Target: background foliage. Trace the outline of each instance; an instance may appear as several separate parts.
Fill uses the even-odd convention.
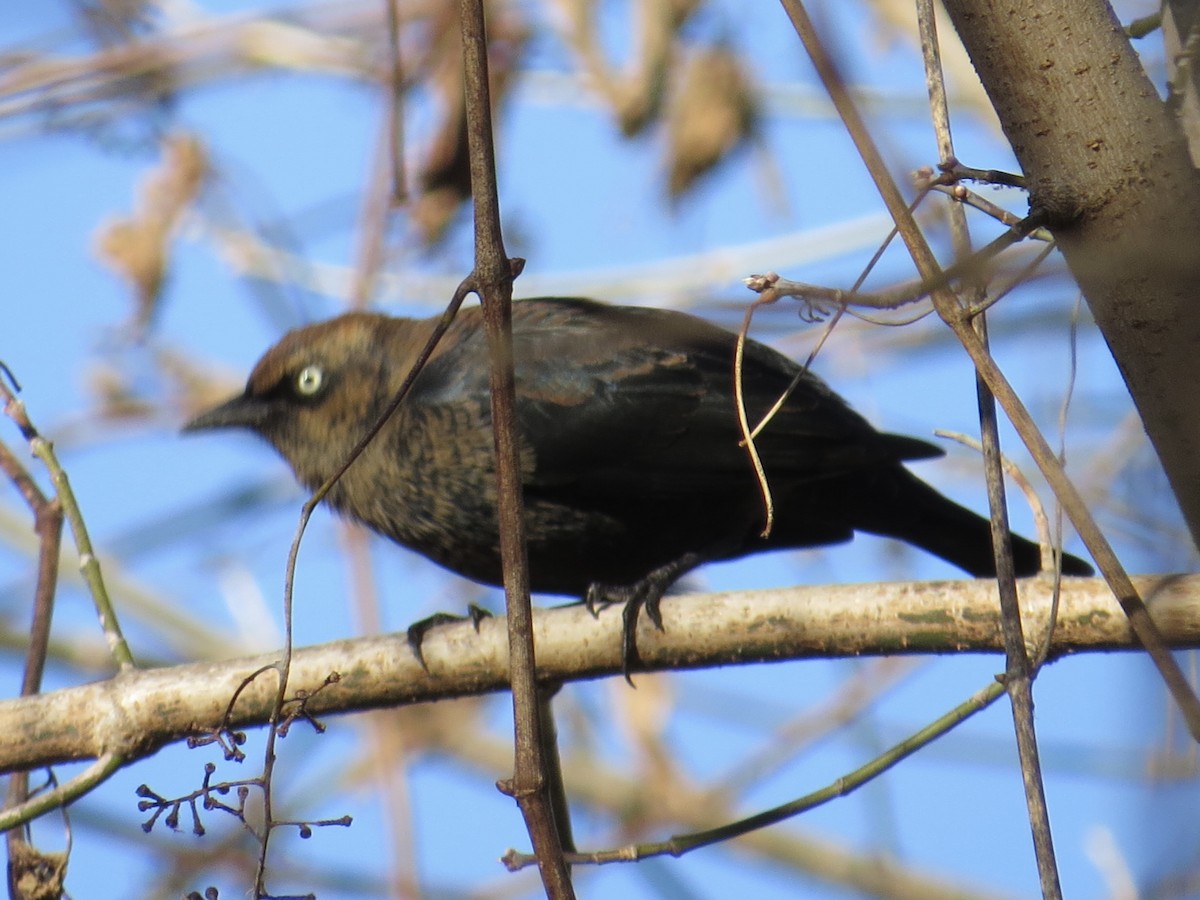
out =
[[[10,5],[0,10],[0,145],[8,289],[0,311],[0,356],[22,382],[30,414],[55,441],[80,497],[137,658],[145,664],[231,656],[278,647],[283,562],[302,496],[270,450],[234,435],[184,440],[175,431],[185,416],[238,389],[253,360],[285,329],[365,302],[398,314],[431,315],[470,266],[470,227],[461,200],[455,4],[401,3],[407,205],[387,209],[390,89],[385,9],[375,2],[265,7],[213,0],[206,3]],[[750,298],[739,279],[763,271],[848,287],[890,226],[778,7],[732,3],[592,4],[561,1],[493,5],[493,72],[501,89],[498,163],[508,251],[529,258],[516,295],[563,293],[690,309],[735,328]],[[992,658],[810,662],[665,676],[567,687],[557,702],[580,843],[592,848],[709,825],[823,786],[987,682],[1002,664]],[[282,744],[282,801],[298,819],[354,815],[355,825],[275,844],[276,888],[333,897],[537,895],[532,874],[506,875],[495,858],[527,843],[517,811],[492,785],[510,769],[508,702],[494,697],[336,720],[322,737],[297,727]],[[976,896],[1032,894],[1037,884],[1007,711],[998,705],[868,788],[755,838],[676,860],[579,873],[582,896],[840,896],[882,856]],[[1197,873],[1196,769],[1149,664],[1137,655],[1061,661],[1038,679],[1039,727],[1065,890],[1069,896],[1188,896]],[[1119,377],[1061,265],[1052,257],[1033,281],[1003,301],[991,318],[995,355],[1050,434],[1070,393],[1064,442],[1071,468],[1132,572],[1193,569],[1188,540]],[[256,848],[232,818],[206,815],[207,837],[142,830],[133,789],[144,781],[166,796],[195,789],[209,755],[174,747],[125,772],[73,809],[69,887],[75,897],[169,897],[214,884],[228,897],[244,891]],[[321,514],[303,548],[297,595],[299,644],[405,626],[416,617],[498,597]],[[847,319],[821,351],[815,368],[881,428],[917,435],[978,429],[970,365],[934,316],[897,328]],[[897,173],[937,163],[907,4],[828,4],[821,22]],[[693,580],[699,588],[957,576],[941,562],[875,539],[853,545],[708,567]],[[0,493],[0,597],[6,670],[16,693],[35,553],[25,509],[6,486]],[[48,688],[106,676],[111,669],[85,593],[69,578],[60,595]],[[950,62],[959,155],[973,166],[1015,168],[966,63]],[[920,474],[979,510],[985,507],[976,456],[951,446],[947,460],[921,465]],[[821,334],[783,304],[757,315],[754,334],[802,360]],[[868,286],[911,278],[903,253],[889,250]],[[934,201],[921,211],[933,240],[945,250],[944,213]],[[39,845],[62,841],[53,817],[34,829]],[[986,197],[1023,213],[1018,192],[987,190]],[[1139,47],[1156,73],[1162,57],[1152,37]],[[1029,533],[1029,514],[1014,500],[1014,523]],[[976,218],[980,243],[997,230]]]

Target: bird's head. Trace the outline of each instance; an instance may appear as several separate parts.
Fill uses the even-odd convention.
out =
[[[329,321],[291,331],[262,357],[252,371],[243,393],[185,423],[184,433],[224,428],[246,428],[269,441],[291,466],[299,479],[311,488],[321,483],[341,465],[362,435],[371,426],[394,391],[390,372],[405,366],[405,340],[397,347],[394,334],[403,321],[367,313],[351,313]]]

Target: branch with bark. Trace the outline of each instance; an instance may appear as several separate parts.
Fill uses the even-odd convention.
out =
[[[995,582],[977,580],[822,586],[670,597],[663,601],[664,631],[641,622],[637,646],[648,671],[795,659],[963,652],[1000,653],[1003,649]],[[265,724],[273,704],[275,684],[267,678],[245,685],[227,722],[223,720],[231,698],[250,674],[275,661],[272,656],[122,673],[106,681],[0,702],[0,773],[117,753],[128,763],[186,737],[206,734],[219,727],[238,728]],[[304,712],[311,717],[482,694],[508,688],[507,632],[503,618],[482,620],[477,633],[469,622],[439,627],[428,634],[423,646],[428,671],[412,655],[403,634],[339,641],[294,651],[290,681],[296,690],[314,691],[335,671],[341,678],[305,700]],[[596,621],[581,605],[537,610],[534,619],[539,681],[558,682],[613,676],[621,673],[621,610],[606,610]],[[1138,649],[1127,620],[1101,579],[1073,579],[1063,583],[1050,657],[1082,652]],[[1136,581],[1170,647],[1200,647],[1200,575],[1141,577]],[[1030,640],[1040,640],[1049,614],[1053,584],[1048,578],[1019,581],[1023,617]]]

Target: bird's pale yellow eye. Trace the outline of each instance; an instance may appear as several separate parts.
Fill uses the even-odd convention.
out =
[[[308,365],[302,369],[296,377],[295,383],[297,392],[302,396],[311,397],[319,392],[324,382],[324,374],[321,368],[315,365]]]

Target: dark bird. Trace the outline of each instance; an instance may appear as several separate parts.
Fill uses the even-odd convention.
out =
[[[799,376],[798,384],[755,442],[775,500],[775,527],[764,540],[764,504],[736,421],[733,382],[734,335],[695,317],[674,311],[613,306],[581,299],[520,300],[513,308],[517,400],[531,586],[537,592],[585,597],[590,605],[625,602],[627,663],[633,657],[632,628],[641,607],[658,623],[657,602],[673,581],[699,564],[775,549],[820,546],[851,540],[855,530],[896,538],[927,550],[975,576],[995,575],[989,521],[946,498],[910,473],[902,463],[943,454],[926,441],[878,432],[817,377],[763,344],[746,341],[743,374],[748,419],[755,424]],[[391,420],[326,496],[333,508],[462,575],[494,586],[501,582],[486,342],[479,308],[461,311]],[[302,483],[313,490],[337,470],[398,389],[437,322],[352,313],[290,332],[258,362],[242,394],[193,419],[185,431],[241,426],[260,434],[285,457]],[[1013,552],[1017,575],[1035,575],[1041,563],[1038,545],[1014,535]],[[1087,562],[1063,555],[1064,574],[1091,574]]]

